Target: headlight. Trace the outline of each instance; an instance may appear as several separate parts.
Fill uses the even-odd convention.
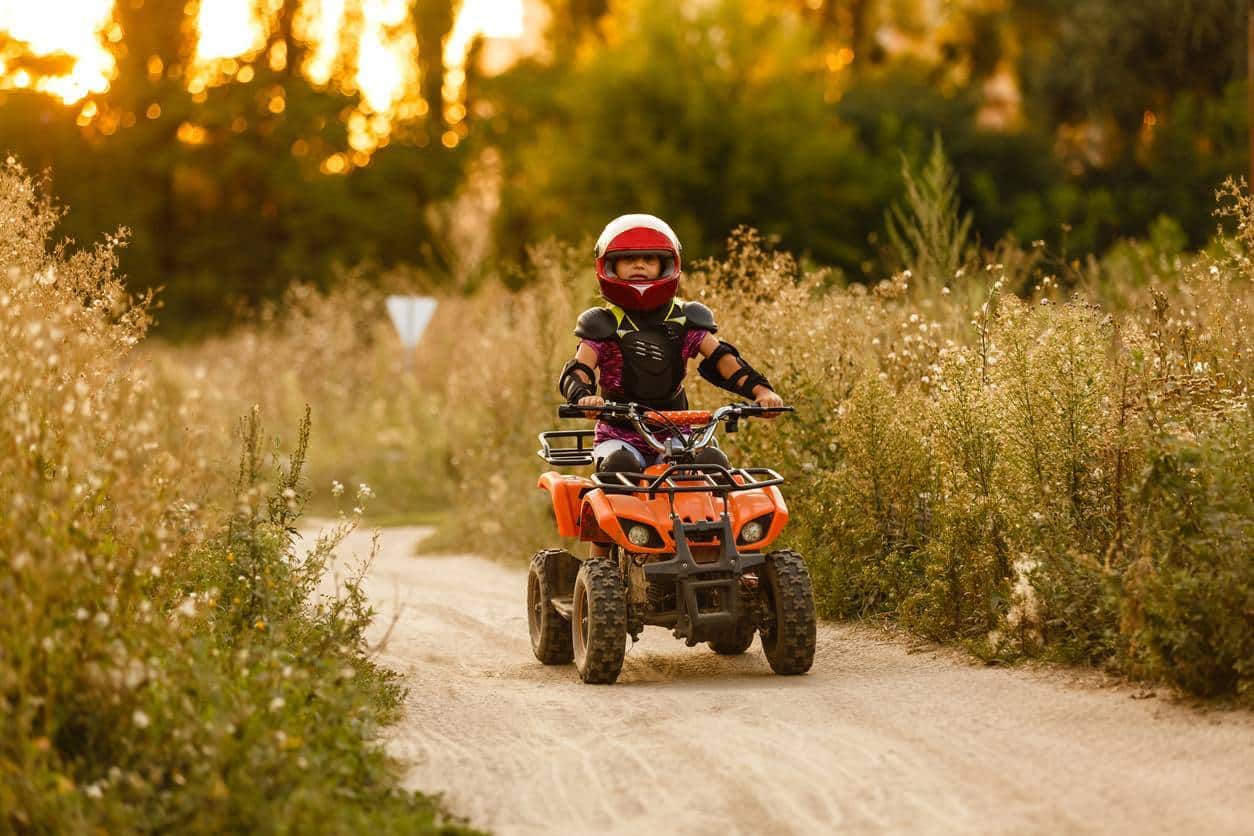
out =
[[[637,524],[630,526],[627,532],[627,537],[630,542],[637,546],[644,547],[648,545],[651,539],[651,530],[646,526]]]
[[[763,538],[766,532],[766,528],[761,520],[753,520],[744,525],[741,530],[741,540],[747,543],[757,542]]]

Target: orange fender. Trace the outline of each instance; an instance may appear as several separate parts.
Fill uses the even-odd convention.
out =
[[[581,497],[592,485],[591,481],[585,477],[566,475],[550,470],[540,476],[538,487],[547,491],[550,495],[554,510],[559,535],[565,537],[574,537],[579,535],[578,516],[580,507]]]
[[[742,551],[761,551],[770,546],[781,534],[789,519],[789,513],[781,493],[776,485],[761,489],[732,494],[731,509],[734,530],[738,533],[743,525],[752,520],[768,514],[772,514],[772,520],[766,535],[758,542],[740,547]]]

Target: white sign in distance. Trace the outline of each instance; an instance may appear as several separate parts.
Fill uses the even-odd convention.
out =
[[[435,312],[437,301],[434,297],[393,295],[386,298],[386,307],[403,346],[407,349],[414,349]]]

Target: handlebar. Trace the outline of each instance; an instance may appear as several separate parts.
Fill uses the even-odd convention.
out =
[[[729,425],[728,432],[734,431],[735,424],[740,418],[757,417],[794,411],[792,406],[764,407],[750,403],[733,404],[720,407],[712,412],[701,410],[669,411],[654,410],[635,403],[606,403],[601,406],[581,406],[570,404],[558,405],[558,418],[614,417],[628,420],[650,445],[661,452],[667,450],[666,444],[657,438],[646,424],[654,424],[658,428],[678,429],[682,426],[697,426],[702,428],[687,440],[685,447],[695,449],[708,445],[719,423],[726,420]]]

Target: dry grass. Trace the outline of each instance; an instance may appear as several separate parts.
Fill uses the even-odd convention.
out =
[[[1132,241],[1087,264],[1064,263],[1038,248],[1005,243],[921,283],[905,271],[868,288],[836,286],[830,275],[772,250],[751,230],[732,235],[727,256],[689,269],[680,295],[704,300],[716,311],[723,335],[764,370],[798,413],[728,439],[736,462],[777,466],[790,478],[791,544],[806,551],[826,616],[892,618],[929,637],[959,641],[984,658],[1007,660],[1026,654],[1090,663],[1177,683],[1195,693],[1250,699],[1254,670],[1254,573],[1247,543],[1254,537],[1254,461],[1249,383],[1254,366],[1250,321],[1254,209],[1244,191],[1231,185],[1219,197],[1231,229],[1203,253],[1164,252]],[[230,415],[252,401],[290,426],[308,401],[320,428],[310,452],[316,487],[369,480],[390,512],[453,508],[453,517],[429,547],[483,552],[519,560],[554,539],[547,497],[536,489],[535,433],[555,426],[555,375],[576,344],[571,332],[577,313],[597,302],[585,251],[548,243],[532,251],[521,292],[490,284],[472,296],[445,299],[408,375],[376,295],[357,289],[325,296],[298,289],[287,308],[234,337],[162,359],[170,385],[191,379]],[[724,401],[724,394],[696,380],[690,390],[699,405]],[[914,215],[926,219],[937,208],[919,205]]]
[[[904,272],[870,288],[834,286],[825,271],[808,271],[746,230],[732,236],[728,257],[690,269],[680,294],[713,306],[725,336],[764,369],[798,414],[729,439],[734,460],[778,467],[790,477],[791,542],[807,552],[827,616],[893,618],[930,637],[960,641],[987,658],[1010,659],[1025,654],[1087,662],[1177,683],[1194,693],[1249,698],[1254,677],[1254,572],[1247,545],[1254,533],[1251,400],[1251,201],[1234,187],[1221,197],[1238,230],[1201,254],[1177,254],[1146,272],[1136,244],[1057,279],[1040,251],[1007,245],[921,288]],[[382,494],[456,509],[434,546],[522,558],[554,538],[546,496],[536,488],[535,432],[556,426],[554,375],[576,345],[570,331],[577,313],[596,299],[583,252],[549,244],[533,252],[524,291],[489,286],[470,298],[446,299],[422,347],[413,377],[398,374],[396,344],[379,332],[377,307],[349,309],[341,296],[297,310],[299,326],[275,325],[210,350],[234,370],[218,372],[228,381],[276,358],[299,387],[270,409],[288,417],[306,397],[338,437],[325,456],[346,474],[369,461]],[[439,481],[439,490],[425,495],[407,481],[418,470]],[[697,381],[691,389],[698,404],[721,402],[724,395]],[[339,327],[350,309],[368,312],[370,325]],[[270,377],[249,392],[276,394]],[[354,397],[337,396],[335,386],[359,386]]]
[[[371,615],[355,578],[329,598],[312,594],[348,522],[305,551],[294,544],[294,524],[306,499],[303,468],[309,427],[297,410],[282,411],[295,433],[286,462],[275,457],[254,411],[246,410],[237,442],[219,417],[232,399],[200,386],[194,374],[173,381],[138,350],[148,323],[147,301],[130,299],[116,275],[115,238],[73,255],[48,243],[59,214],[12,160],[0,168],[0,446],[0,667],[0,830],[7,832],[164,831],[204,832],[363,831],[430,832],[439,812],[428,799],[396,790],[394,769],[369,738],[399,700],[391,675],[373,666],[361,635]]]

